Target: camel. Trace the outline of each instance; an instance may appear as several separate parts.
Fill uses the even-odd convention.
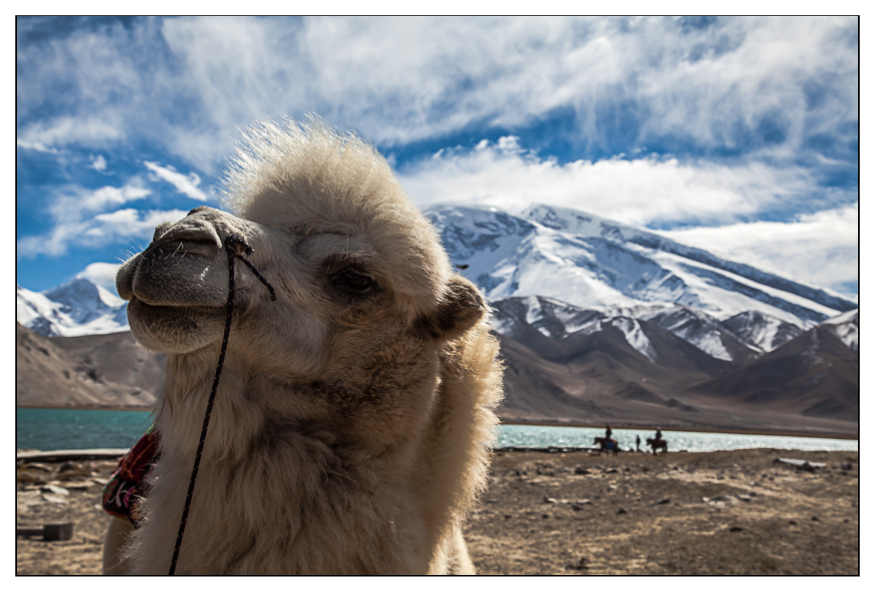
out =
[[[229,273],[224,244],[235,233],[253,249],[248,259],[276,290],[276,303],[254,274],[237,265],[233,323],[177,566],[176,574],[459,574],[475,572],[461,533],[465,519],[485,485],[503,385],[496,338],[488,332],[488,307],[475,285],[455,272],[433,228],[405,194],[383,156],[355,135],[338,136],[316,118],[306,122],[263,123],[251,128],[230,167],[225,184],[225,211],[199,206],[178,223],[158,225],[150,246],[124,263],[117,274],[117,291],[128,303],[129,325],[141,345],[167,354],[166,384],[153,412],[160,454],[144,485],[147,492],[138,503],[138,527],[115,517],[106,536],[104,573],[167,574],[222,340]]]

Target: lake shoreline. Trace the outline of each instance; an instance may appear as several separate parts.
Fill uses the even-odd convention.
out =
[[[680,432],[751,435],[827,439],[859,440],[859,435],[850,435],[846,433],[835,432],[813,433],[809,431],[784,430],[780,431],[774,430],[730,429],[685,427],[662,427],[662,431],[667,433]],[[500,423],[506,425],[537,426],[603,429],[607,426],[601,423],[597,424],[574,422],[560,422],[545,420],[538,420],[526,421],[518,419],[501,419]],[[616,424],[611,424],[612,430],[656,431],[657,424],[651,426]]]

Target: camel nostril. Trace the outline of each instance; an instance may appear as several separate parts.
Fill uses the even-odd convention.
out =
[[[165,234],[169,231],[173,224],[170,222],[167,222],[160,224],[156,227],[154,232],[152,241],[157,242]]]
[[[187,223],[181,222],[163,232],[159,239],[153,243],[155,247],[165,252],[198,254],[209,256],[222,248],[222,243],[214,227],[207,223]]]

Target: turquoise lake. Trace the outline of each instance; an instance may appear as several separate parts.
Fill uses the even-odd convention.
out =
[[[73,449],[126,448],[133,445],[149,426],[149,412],[94,410],[16,408],[16,445],[18,449],[54,450]],[[858,451],[858,440],[776,436],[666,431],[665,435],[671,450],[708,451],[753,448],[772,448],[776,449]],[[586,447],[593,445],[593,438],[604,434],[604,428],[590,428],[508,425],[500,425],[498,446],[541,447],[557,446]],[[646,438],[654,435],[652,430],[637,430],[615,429],[613,434],[622,449],[634,448],[636,435],[641,436],[642,450]]]

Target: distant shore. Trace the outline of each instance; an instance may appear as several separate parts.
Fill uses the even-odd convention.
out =
[[[685,427],[661,427],[662,432],[682,432],[715,433],[750,435],[781,436],[812,438],[821,438],[851,440],[858,440],[860,436],[835,432],[827,433],[816,433],[792,430],[785,430],[779,431],[771,430],[732,429]],[[604,429],[607,425],[603,423],[595,424],[591,423],[539,420],[506,419],[500,418],[501,424],[510,425],[563,427]],[[612,429],[655,431],[657,425],[635,425],[611,424]]]
[[[836,432],[815,433],[790,429],[778,431],[770,430],[711,428],[689,427],[662,427],[663,432],[686,432],[776,436],[854,440],[859,440],[859,434],[854,435]],[[606,425],[602,423],[589,423],[573,421],[547,420],[530,420],[500,417],[500,423],[506,425],[537,426],[562,427],[604,429]],[[97,410],[151,412],[153,406],[89,405],[63,406],[39,405],[17,405],[18,408],[64,409],[71,410]],[[638,425],[612,424],[612,429],[655,431],[657,425]]]

